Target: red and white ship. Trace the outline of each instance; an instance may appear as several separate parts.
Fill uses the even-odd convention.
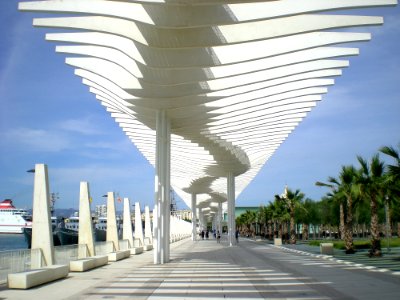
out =
[[[0,233],[23,233],[23,229],[27,227],[32,227],[31,216],[25,209],[19,209],[13,206],[12,200],[8,199],[4,199],[0,204]]]

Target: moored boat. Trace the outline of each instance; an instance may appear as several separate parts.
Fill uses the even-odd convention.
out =
[[[79,221],[79,217],[76,215],[64,220],[66,221],[60,224],[62,225],[58,227],[56,231],[58,237],[61,245],[65,245],[78,244]]]
[[[107,220],[107,217],[104,216],[100,216],[97,220],[97,221],[94,227],[95,231],[95,240],[98,242],[106,241]]]
[[[14,206],[11,199],[4,199],[0,204],[0,233],[18,233],[22,234],[25,227],[26,228],[30,228],[32,225],[32,219],[30,215],[27,210],[23,209],[19,209]]]
[[[106,241],[107,229],[107,217],[105,216],[100,216],[97,220],[94,227],[95,231],[95,239],[97,242]],[[117,223],[118,237],[122,239],[122,218],[118,216],[116,218]]]
[[[57,229],[58,225],[61,221],[61,218],[55,217],[53,217],[55,216],[51,217],[52,228],[53,238],[53,242],[54,246],[58,246],[61,245],[59,238],[57,234]],[[25,227],[23,231],[24,237],[29,249],[31,248],[32,228],[33,227]]]

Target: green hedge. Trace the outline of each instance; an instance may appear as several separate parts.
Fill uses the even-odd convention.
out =
[[[322,243],[332,242],[334,246],[334,248],[339,249],[345,249],[344,242],[340,240],[316,240],[314,241],[309,241],[309,245],[314,246],[319,246],[321,242]],[[355,249],[368,249],[372,246],[370,240],[366,240],[364,239],[362,240],[356,240],[352,241],[354,242]],[[400,238],[391,238],[390,241],[390,247],[400,247]],[[383,248],[387,246],[387,239],[383,238],[381,240],[381,247]]]

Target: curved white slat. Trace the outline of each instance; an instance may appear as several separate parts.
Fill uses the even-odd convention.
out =
[[[156,110],[164,110],[170,121],[171,141],[171,184],[179,196],[190,206],[192,193],[198,194],[197,200],[204,214],[210,215],[216,213],[216,203],[225,202],[228,172],[236,176],[236,196],[244,189],[278,148],[328,91],[328,87],[334,84],[334,78],[341,75],[342,69],[349,66],[348,57],[359,54],[358,49],[345,47],[345,43],[366,42],[372,37],[367,33],[357,33],[356,27],[383,24],[383,18],[345,14],[322,14],[327,11],[395,5],[398,1],[390,0],[281,0],[277,1],[215,0],[122,1],[104,0],[51,0],[43,1],[20,2],[20,10],[51,13],[50,17],[35,19],[34,26],[56,28],[58,32],[47,33],[46,40],[63,44],[56,47],[57,52],[67,54],[66,63],[74,68],[77,75],[116,121],[127,136],[152,165],[156,166]],[[62,17],[54,18],[54,12],[62,13]]]

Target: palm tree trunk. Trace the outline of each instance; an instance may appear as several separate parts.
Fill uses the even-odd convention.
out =
[[[309,225],[307,224],[303,224],[303,232],[302,236],[303,240],[308,240],[309,238]]]
[[[279,222],[278,225],[278,238],[281,238],[282,240],[282,226],[283,228],[282,222]]]
[[[339,228],[340,234],[340,239],[343,240],[344,240],[345,224],[345,220],[344,207],[343,203],[340,203],[340,224]]]
[[[400,237],[400,222],[398,222],[397,225],[397,236]]]
[[[348,196],[347,201],[347,214],[346,216],[344,240],[345,244],[345,253],[347,254],[351,254],[355,253],[353,241],[353,237],[352,224],[353,220],[352,209],[352,198]]]
[[[268,221],[269,238],[270,239],[274,238],[273,237],[273,225],[271,221]]]
[[[371,213],[371,246],[370,255],[373,256],[381,256],[381,249],[379,233],[378,220],[377,208],[377,204],[375,195],[371,195],[370,205]]]
[[[392,235],[392,231],[391,222],[390,211],[389,202],[387,201],[385,201],[386,220],[387,232],[387,236],[385,237],[390,238]]]
[[[292,244],[296,244],[296,234],[295,225],[294,212],[290,214],[290,243]]]

